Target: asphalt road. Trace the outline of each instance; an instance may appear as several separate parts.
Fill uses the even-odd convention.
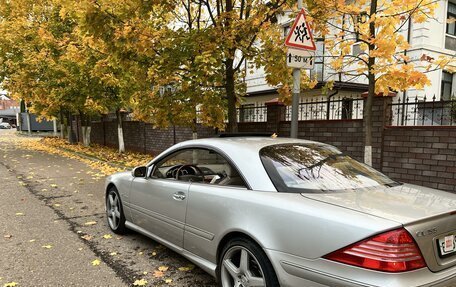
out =
[[[95,177],[91,168],[77,160],[50,154],[22,149],[17,142],[23,139],[14,136],[14,131],[0,130],[0,271],[0,286],[13,282],[20,286],[132,286],[136,280],[144,279],[148,281],[147,286],[216,286],[214,279],[182,257],[154,241],[136,233],[120,236],[111,233],[107,225],[104,213],[104,194],[103,187],[104,179]]]

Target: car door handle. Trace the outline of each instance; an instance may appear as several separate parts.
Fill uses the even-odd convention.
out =
[[[173,194],[173,199],[179,201],[181,201],[185,199],[186,197],[185,193],[183,192],[177,192]]]

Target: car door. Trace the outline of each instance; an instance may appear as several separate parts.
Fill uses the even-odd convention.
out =
[[[246,182],[235,166],[219,153],[209,150],[199,153],[198,167],[206,173],[204,181],[194,182],[190,185],[187,207],[186,223],[184,233],[184,249],[198,256],[215,262],[214,254],[216,254],[216,240],[225,230],[228,224],[225,223],[237,217],[231,214],[238,214],[242,213],[242,207],[237,204],[241,198],[245,197],[249,191]],[[216,176],[211,179],[211,175]]]
[[[179,248],[183,248],[183,234],[186,211],[187,199],[190,182],[187,178],[176,178],[176,173],[179,169],[179,165],[191,165],[193,161],[193,154],[192,150],[187,149],[177,151],[164,158],[153,166],[149,176],[142,178],[135,178],[132,183],[131,192],[131,211],[133,223],[160,238],[165,240]]]

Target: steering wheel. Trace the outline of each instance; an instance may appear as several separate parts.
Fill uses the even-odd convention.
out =
[[[183,165],[179,164],[177,165],[175,165],[170,168],[166,173],[166,175],[165,173],[166,178],[176,178],[176,173],[178,169]]]
[[[185,179],[189,181],[194,181],[191,179],[194,179],[198,181],[203,181],[204,179],[204,174],[200,168],[195,165],[191,164],[184,164],[177,169],[175,174],[175,178],[178,180]],[[189,174],[188,168],[193,171],[194,174]]]

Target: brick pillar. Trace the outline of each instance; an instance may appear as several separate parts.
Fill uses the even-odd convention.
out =
[[[267,108],[267,130],[268,132],[272,132],[278,134],[279,130],[279,126],[281,121],[285,121],[285,107],[284,103],[280,102],[278,98],[276,98],[266,102],[265,104]],[[283,135],[278,135],[281,136],[285,136]]]
[[[384,127],[391,124],[391,113],[392,113],[390,104],[392,103],[392,99],[395,94],[391,94],[387,96],[379,95],[374,97],[372,109],[372,121],[373,125],[372,130],[372,163],[373,167],[379,170],[382,170],[382,163],[384,131]],[[365,98],[364,105],[367,103]]]

